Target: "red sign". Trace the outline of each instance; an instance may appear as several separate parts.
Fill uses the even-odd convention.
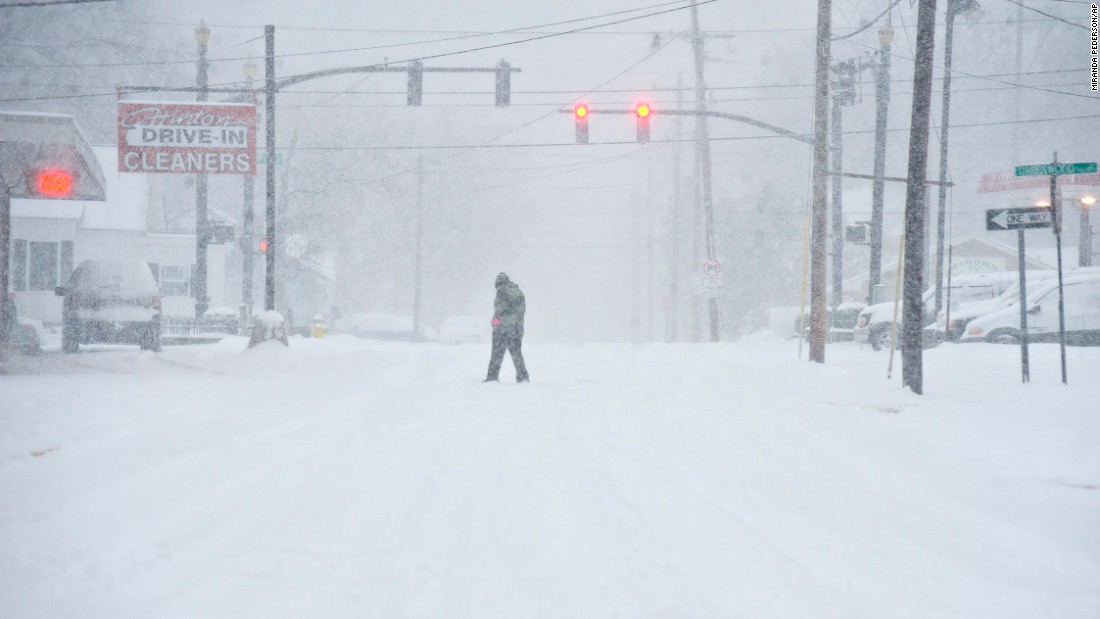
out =
[[[168,103],[161,102],[119,102],[118,151],[120,172],[211,174],[254,174],[256,170],[256,107],[251,104]]]
[[[1043,176],[1033,176],[1017,177],[1013,171],[1007,172],[987,173],[982,176],[978,191],[980,193],[995,192],[1039,188],[1049,188],[1050,182],[1049,177]],[[1058,185],[1100,185],[1100,172],[1090,174],[1080,174],[1058,175]]]

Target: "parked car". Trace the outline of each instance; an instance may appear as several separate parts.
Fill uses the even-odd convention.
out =
[[[475,316],[464,315],[460,316],[451,316],[445,319],[439,330],[438,340],[443,343],[483,343],[489,341],[490,335],[489,320],[483,316]]]
[[[1071,345],[1100,346],[1100,274],[1085,274],[1063,277],[1065,330],[1066,343]],[[1057,279],[1047,279],[1033,291],[1029,290],[1027,302],[1028,342],[1057,342],[1059,335],[1059,296]],[[1011,305],[976,318],[970,322],[959,342],[983,342],[1007,344],[1018,344],[1022,341],[1019,306]]]
[[[77,352],[81,344],[103,343],[122,344],[138,344],[142,349],[159,351],[161,347],[161,306],[158,286],[148,264],[139,260],[88,260],[79,264],[65,285],[55,288],[56,295],[64,297],[62,316],[62,350],[68,353]]]
[[[0,329],[6,329],[6,335],[0,338],[0,342],[5,348],[29,354],[33,354],[41,351],[41,340],[39,333],[41,326],[40,322],[19,317],[15,301],[16,295],[15,291],[10,291],[6,299],[0,298]]]
[[[953,303],[950,312],[950,323],[948,323],[948,313],[942,309],[937,318],[936,329],[942,340],[959,342],[971,321],[978,317],[1009,306],[1015,306],[1019,299],[1019,285],[1018,280],[995,299],[975,301],[958,304]],[[1056,281],[1057,270],[1029,270],[1026,275],[1028,290],[1035,290],[1048,281]],[[1100,267],[1087,267],[1066,270],[1063,279],[1092,273],[1100,275]]]
[[[993,299],[1016,281],[1012,272],[1000,273],[960,275],[953,277],[950,288],[952,301],[961,303],[969,301]],[[889,347],[894,317],[894,301],[869,306],[860,313],[852,334],[856,342],[869,343],[874,351]],[[924,331],[923,342],[924,346],[934,346],[943,340],[935,334],[934,325],[936,320],[935,303],[935,287],[929,287],[922,296],[923,303]],[[899,333],[902,325],[902,311],[899,303],[897,316]]]
[[[845,302],[834,308],[827,308],[826,313],[827,335],[827,342],[853,341],[853,334],[859,314],[866,308],[866,304],[855,302]],[[803,313],[802,320],[795,319],[794,332],[796,338],[800,325],[803,331],[803,336],[808,338],[810,330],[810,312]]]

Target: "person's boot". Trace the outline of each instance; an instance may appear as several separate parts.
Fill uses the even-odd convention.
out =
[[[485,383],[494,382],[499,382],[499,378],[488,377],[481,382]]]

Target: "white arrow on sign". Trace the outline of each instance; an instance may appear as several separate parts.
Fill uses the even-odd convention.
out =
[[[993,217],[991,221],[996,224],[1002,228],[1007,228],[1007,211],[1002,211]]]

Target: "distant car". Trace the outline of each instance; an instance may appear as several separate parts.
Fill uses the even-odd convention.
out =
[[[1067,277],[1063,280],[1065,336],[1066,343],[1071,345],[1100,346],[1100,273]],[[1029,290],[1027,301],[1028,342],[1057,342],[1059,337],[1059,297],[1057,280],[1047,279],[1039,286]],[[970,322],[959,342],[982,342],[1006,344],[1020,344],[1022,337],[1020,309],[1017,305],[1011,305],[976,318]]]
[[[439,330],[439,342],[444,343],[483,343],[489,340],[489,319],[482,316],[475,316],[465,315],[463,316],[453,316],[446,318]]]
[[[161,305],[158,287],[148,263],[138,260],[88,260],[78,265],[65,285],[55,288],[56,295],[64,297],[62,316],[62,350],[67,353],[77,352],[81,344],[103,343],[120,344],[136,344],[146,350],[159,351],[161,347]]]
[[[827,341],[834,342],[852,341],[854,332],[859,314],[866,308],[866,304],[855,302],[845,302],[834,308],[827,308],[826,312],[827,336]],[[795,319],[795,336],[797,337],[799,325],[802,329],[804,337],[808,337],[810,330],[810,315],[807,311],[803,315],[801,320]]]
[[[6,337],[0,337],[0,342],[8,348],[28,354],[33,354],[41,351],[41,339],[37,331],[41,324],[36,321],[20,318],[15,302],[16,293],[10,290],[7,299],[0,299],[0,329],[7,329]]]

